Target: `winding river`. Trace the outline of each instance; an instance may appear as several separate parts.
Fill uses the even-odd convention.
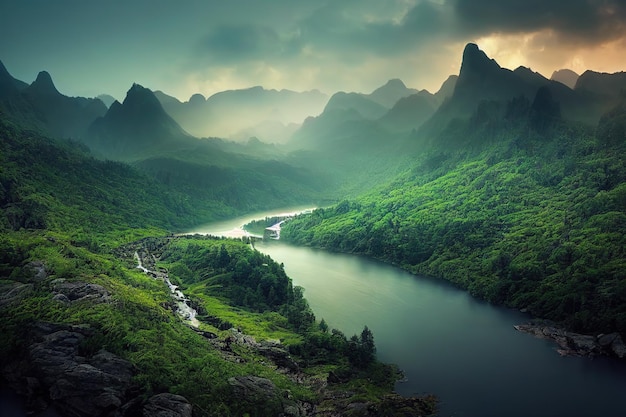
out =
[[[433,393],[440,398],[440,415],[447,417],[626,417],[626,364],[607,358],[562,357],[556,353],[556,344],[517,332],[512,326],[527,321],[529,317],[519,312],[497,307],[475,300],[466,293],[440,280],[411,275],[397,268],[362,257],[287,245],[279,241],[257,242],[256,248],[282,263],[295,284],[305,288],[305,295],[318,318],[324,318],[331,327],[337,328],[349,336],[361,331],[365,324],[374,332],[379,360],[399,364],[406,376],[406,381],[397,383],[396,390],[403,395]],[[253,219],[278,214],[274,211],[203,226],[192,232],[205,233],[236,236],[241,225]]]

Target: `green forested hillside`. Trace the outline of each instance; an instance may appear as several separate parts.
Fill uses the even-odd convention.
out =
[[[332,250],[365,254],[399,265],[410,271],[444,278],[489,301],[527,310],[537,316],[561,321],[573,329],[592,332],[626,331],[626,129],[624,104],[605,115],[596,130],[561,121],[550,97],[538,98],[532,105],[525,99],[515,99],[506,104],[484,102],[468,121],[455,121],[427,146],[423,146],[415,167],[382,189],[290,221],[283,226],[281,238],[297,243],[323,247]]]
[[[53,140],[0,119],[0,313],[4,319],[0,323],[0,387],[9,386],[24,395],[29,410],[38,411],[52,403],[63,415],[159,415],[151,408],[155,402],[170,401],[164,407],[189,407],[194,416],[296,416],[316,408],[343,415],[355,403],[368,405],[357,415],[396,415],[409,409],[416,415],[432,414],[436,402],[433,398],[409,399],[389,395],[398,376],[394,367],[377,363],[373,336],[367,328],[351,338],[316,321],[299,287],[295,289],[281,266],[240,241],[166,235],[169,231],[183,228],[233,209],[217,202],[211,206],[155,181],[126,164],[95,160],[76,143]],[[169,278],[189,296],[201,322],[194,329],[177,315],[177,303],[165,282],[155,271],[169,271]],[[136,253],[153,263],[148,274],[137,269]]]

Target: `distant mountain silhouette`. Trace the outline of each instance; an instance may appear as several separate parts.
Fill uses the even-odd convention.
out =
[[[261,87],[253,87],[248,89],[236,90],[230,90],[217,93],[206,99],[200,94],[193,95],[190,100],[184,103],[173,97],[158,91],[156,95],[167,113],[173,117],[184,129],[198,137],[210,137],[241,138],[241,131],[246,131],[266,122],[278,122],[284,125],[292,123],[302,123],[306,117],[319,114],[328,100],[326,95],[316,90],[305,92],[298,92],[287,90],[267,90]],[[270,142],[276,142],[268,138],[263,138]]]
[[[610,73],[601,73],[588,70],[583,73],[578,79],[575,86],[575,90],[581,92],[587,92],[602,96],[609,98],[617,98],[626,94],[626,72]]]
[[[22,81],[15,79],[8,71],[2,62],[0,60],[0,99],[6,98],[16,94],[20,91],[26,88],[28,84]]]
[[[324,109],[324,113],[337,111],[338,110],[354,110],[364,118],[367,119],[376,119],[382,116],[387,112],[388,108],[378,103],[365,95],[357,93],[352,93],[338,92],[331,97]]]
[[[591,124],[596,124],[602,112],[588,94],[580,94],[560,82],[549,80],[540,74],[525,67],[519,67],[513,71],[500,67],[496,61],[490,58],[474,44],[470,43],[465,48],[460,72],[452,95],[424,125],[425,133],[432,133],[443,128],[448,123],[455,118],[467,118],[471,116],[481,102],[488,101],[506,102],[520,96],[532,101],[540,87],[549,88],[551,96],[559,103],[564,118],[582,121]]]
[[[96,98],[102,101],[108,109],[116,100],[113,96],[106,94],[101,94],[96,97]]]
[[[458,76],[450,76],[442,85],[437,93],[432,94],[426,90],[422,90],[415,94],[399,99],[395,104],[380,120],[383,126],[389,130],[395,132],[410,131],[418,128],[433,115],[439,106],[448,98],[453,94],[455,86]]]
[[[378,88],[368,95],[369,99],[384,106],[384,107],[391,108],[401,99],[417,93],[420,91],[408,87],[399,79],[391,79],[384,85]]]
[[[568,69],[562,69],[560,70],[554,71],[550,79],[556,81],[560,82],[565,85],[572,89],[574,89],[579,76],[576,72]]]
[[[90,127],[88,144],[97,151],[102,153],[106,156],[118,159],[133,159],[146,156],[165,149],[175,149],[193,144],[196,140],[181,128],[164,110],[161,104],[152,91],[138,84],[133,84],[122,103],[115,101],[104,116],[96,120]]]
[[[440,105],[446,99],[452,96],[454,92],[455,87],[458,80],[458,75],[450,75],[444,82],[438,91],[434,95]]]
[[[98,117],[106,113],[106,107],[100,100],[80,97],[68,97],[60,93],[55,86],[49,73],[45,71],[40,72],[34,82],[28,85],[11,77],[4,66],[0,66],[0,99],[6,114],[16,122],[31,128],[37,128],[54,137],[79,139],[85,136],[88,126]]]
[[[395,104],[393,108],[380,119],[381,123],[388,129],[392,131],[408,131],[419,128],[424,122],[434,114],[439,104],[435,96],[425,91],[402,98]]]

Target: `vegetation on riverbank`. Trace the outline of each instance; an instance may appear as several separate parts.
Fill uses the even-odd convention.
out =
[[[606,333],[617,331],[626,334],[626,183],[624,124],[626,108],[622,105],[604,117],[595,131],[556,119],[536,127],[536,118],[523,100],[513,100],[506,106],[484,104],[469,121],[452,124],[421,157],[415,168],[385,187],[358,198],[295,219],[282,225],[281,238],[295,243],[325,248],[330,250],[363,254],[396,264],[412,272],[444,278],[470,291],[472,295],[500,304],[527,310],[537,316],[559,321],[575,331]]]

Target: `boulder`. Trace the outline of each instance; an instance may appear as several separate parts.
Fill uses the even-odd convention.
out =
[[[192,407],[185,397],[168,393],[162,393],[149,398],[143,408],[143,417],[192,417]]]
[[[277,367],[286,369],[292,372],[296,372],[299,370],[299,366],[296,361],[292,358],[286,350],[279,347],[273,345],[261,344],[257,349],[259,353],[273,362]]]
[[[40,282],[44,280],[48,277],[47,271],[45,265],[42,261],[32,261],[25,265],[25,269],[29,272],[30,277],[29,281],[34,282]]]
[[[26,284],[15,282],[0,285],[0,308],[16,304],[22,301],[26,297],[32,293],[34,288],[33,284]]]
[[[232,388],[235,396],[241,399],[252,400],[272,399],[276,397],[276,388],[273,382],[268,379],[250,375],[247,376],[231,377],[228,381]]]
[[[617,333],[612,333],[608,334],[602,334],[598,335],[597,340],[599,345],[605,348],[611,345],[615,339],[615,338],[619,336],[619,334]]]
[[[611,344],[611,350],[614,355],[621,359],[626,358],[626,345],[623,340],[619,334],[617,334],[617,335]]]
[[[24,376],[38,379],[30,382],[31,386],[41,385],[48,398],[67,416],[95,416],[104,415],[119,408],[126,401],[126,393],[130,386],[134,368],[130,363],[109,352],[102,350],[90,358],[80,357],[79,350],[81,344],[93,331],[88,327],[40,323],[35,326],[34,336],[38,341],[29,346],[30,367],[23,369],[31,374]]]
[[[63,279],[57,279],[52,282],[52,287],[55,297],[59,294],[58,300],[65,302],[66,299],[72,302],[88,300],[94,303],[108,302],[110,299],[110,294],[105,288],[97,284],[86,283],[84,282],[68,282]]]

